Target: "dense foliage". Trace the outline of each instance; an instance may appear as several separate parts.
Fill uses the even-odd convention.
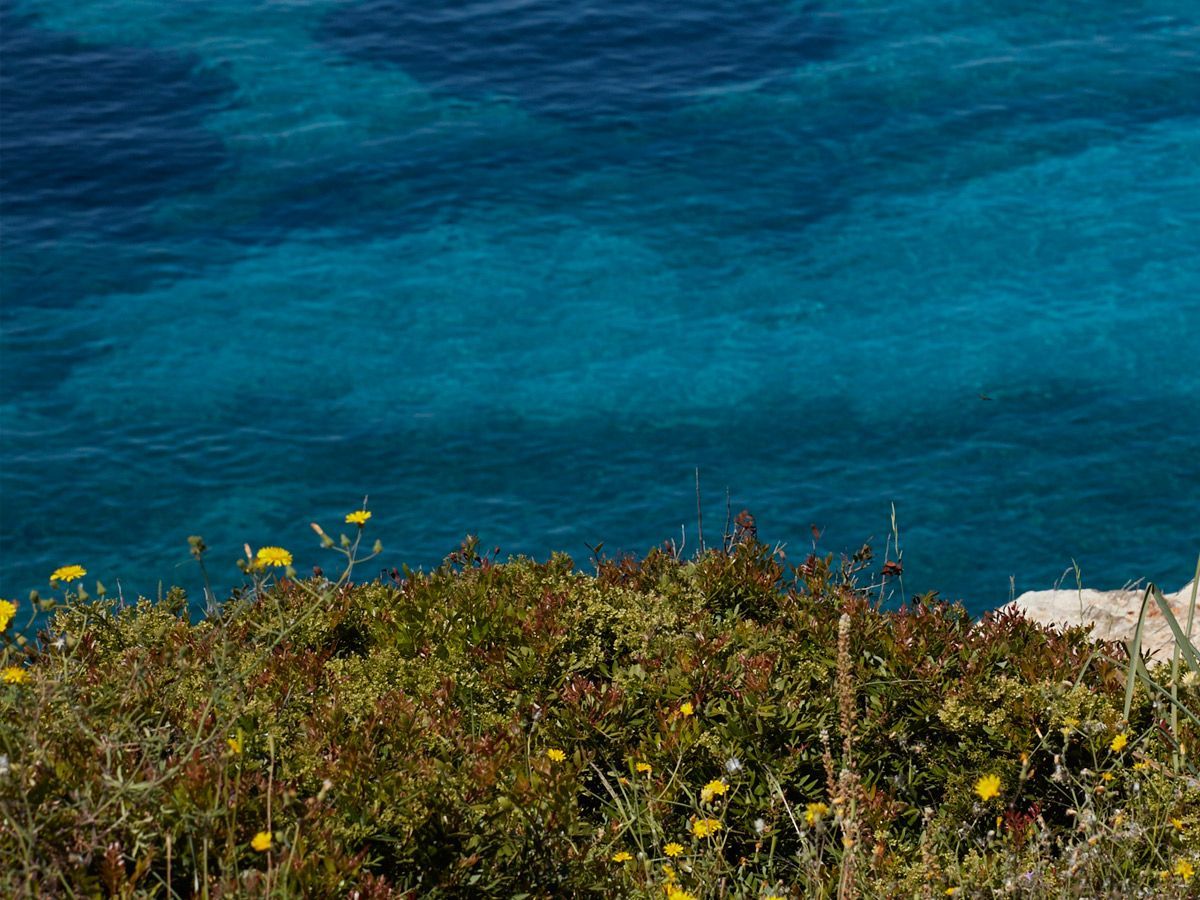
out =
[[[4,895],[189,896],[803,897],[838,896],[1183,896],[1200,885],[1200,785],[1181,761],[1199,734],[1187,717],[1169,727],[1161,701],[1139,685],[1125,719],[1125,648],[1093,645],[1080,629],[1059,634],[1008,613],[975,621],[961,608],[927,596],[884,611],[880,594],[901,572],[894,562],[874,576],[867,550],[851,561],[811,556],[797,567],[746,535],[690,560],[658,549],[644,559],[597,560],[594,574],[582,574],[568,557],[495,562],[469,542],[434,573],[399,572],[372,583],[264,576],[194,623],[182,591],[130,605],[68,593],[36,641],[8,641],[5,683],[0,685],[0,890]],[[1195,698],[1196,678],[1186,667],[1176,690]]]

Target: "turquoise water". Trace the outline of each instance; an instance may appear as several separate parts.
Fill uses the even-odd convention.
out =
[[[1200,14],[1193,3],[745,3],[533,2],[34,0],[2,5],[0,193],[3,203],[0,489],[0,595],[25,595],[59,565],[80,562],[112,589],[153,594],[160,580],[199,588],[185,537],[202,533],[227,586],[242,543],[287,545],[301,567],[325,561],[306,523],[334,525],[368,493],[386,564],[434,565],[469,531],[505,553],[640,551],[682,533],[696,546],[694,472],[699,467],[710,541],[725,519],[725,494],[757,516],[762,537],[802,557],[818,524],[827,552],[884,542],[895,503],[911,592],[936,589],[978,611],[1058,579],[1074,558],[1095,587],[1146,576],[1175,589],[1189,578],[1200,548],[1200,183]]]

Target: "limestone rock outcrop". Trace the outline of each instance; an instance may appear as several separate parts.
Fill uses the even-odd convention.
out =
[[[1144,594],[1144,589],[1104,591],[1085,589],[1061,589],[1025,592],[1009,605],[1020,609],[1026,617],[1045,625],[1068,626],[1091,624],[1093,638],[1127,642],[1131,639],[1136,626]],[[1142,640],[1143,648],[1151,653],[1151,658],[1156,661],[1169,660],[1174,644],[1174,637],[1157,603],[1150,598]],[[1190,583],[1178,591],[1164,596],[1181,626],[1186,632],[1188,612],[1194,585]],[[1200,643],[1200,608],[1192,632],[1192,643]]]

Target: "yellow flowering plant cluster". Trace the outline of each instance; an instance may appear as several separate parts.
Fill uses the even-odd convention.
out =
[[[716,834],[721,830],[722,824],[720,820],[712,818],[700,818],[694,820],[691,825],[692,834],[696,837],[702,839],[710,837]]]
[[[87,575],[87,570],[82,566],[75,564],[57,568],[51,575],[50,578],[51,583],[63,582],[68,584],[75,581],[79,580]]]
[[[999,795],[1002,787],[1002,782],[999,776],[992,774],[988,774],[979,778],[975,785],[975,791],[981,801],[986,802],[990,801]]]
[[[807,804],[804,817],[805,824],[811,828],[816,827],[828,817],[830,813],[830,807],[823,802],[814,802]]]
[[[293,560],[291,553],[281,547],[267,546],[259,549],[254,557],[254,565],[258,568],[279,568],[292,566]]]

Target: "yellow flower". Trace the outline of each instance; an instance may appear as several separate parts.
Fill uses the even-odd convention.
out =
[[[626,851],[620,851],[612,856],[612,861],[618,863],[624,863],[633,859],[632,855]]]
[[[765,900],[786,900],[782,896],[771,894],[762,899]]]
[[[680,844],[676,842],[670,842],[663,847],[663,852],[667,857],[674,858],[682,855],[684,851],[684,847]]]
[[[254,836],[251,842],[252,848],[259,852],[264,852],[270,849],[272,845],[272,838],[269,832],[261,831]]]
[[[695,820],[692,825],[692,833],[698,838],[704,838],[714,834],[722,828],[722,823],[718,820],[710,818]]]
[[[565,753],[560,749],[548,749],[546,752],[547,757],[552,761],[556,763],[564,762],[565,758]]]
[[[349,524],[355,524],[361,526],[365,524],[371,517],[372,513],[366,510],[358,510],[346,515],[345,522]]]
[[[1185,883],[1189,883],[1195,873],[1194,868],[1190,861],[1181,858],[1176,864],[1172,873],[1181,877]]]
[[[293,559],[292,555],[284,549],[279,547],[270,546],[259,549],[256,556],[256,563],[260,566],[264,566],[283,567],[292,565]]]
[[[976,783],[975,790],[981,800],[985,802],[993,798],[999,794],[1001,787],[1001,779],[993,773],[980,778]]]
[[[1112,780],[1115,778],[1111,772],[1103,772],[1100,777],[1103,781],[1107,782]]]
[[[15,603],[7,600],[0,600],[0,631],[4,631],[8,626],[15,614],[17,608]]]
[[[55,570],[50,577],[51,582],[59,581],[63,581],[68,583],[86,576],[87,572],[82,566],[76,565],[68,565]]]
[[[956,896],[959,892],[961,890],[957,887],[950,887],[945,890],[945,896]]]
[[[693,715],[694,709],[691,702],[685,702],[680,706],[679,711],[680,715],[684,717],[689,717]]]
[[[1142,760],[1137,762],[1133,764],[1133,769],[1139,771],[1148,769],[1150,766],[1150,762],[1146,760]]]
[[[650,774],[652,771],[652,766],[645,762],[639,762],[635,766],[636,773],[645,774]]]
[[[243,735],[240,729],[237,734],[227,739],[227,744],[230,750],[233,755],[242,755],[244,747]]]
[[[1128,744],[1128,738],[1126,733],[1122,732],[1117,734],[1113,739],[1110,745],[1112,752],[1119,752]]]
[[[1175,829],[1182,832],[1184,830],[1184,826],[1181,818],[1174,817],[1170,819],[1170,822]]]
[[[696,900],[695,895],[681,889],[672,883],[665,886],[667,900]]]
[[[712,801],[714,797],[723,795],[728,791],[728,786],[721,780],[712,780],[703,787],[701,791],[701,800],[706,803]]]
[[[806,823],[810,826],[814,826],[818,821],[829,813],[830,809],[824,802],[809,803],[806,808],[805,819]]]
[[[9,666],[2,669],[2,676],[4,683],[15,684],[22,684],[27,682],[29,677],[26,669],[16,666]]]
[[[669,881],[673,881],[676,877],[675,869],[670,864],[665,864],[662,866],[664,875]]]

